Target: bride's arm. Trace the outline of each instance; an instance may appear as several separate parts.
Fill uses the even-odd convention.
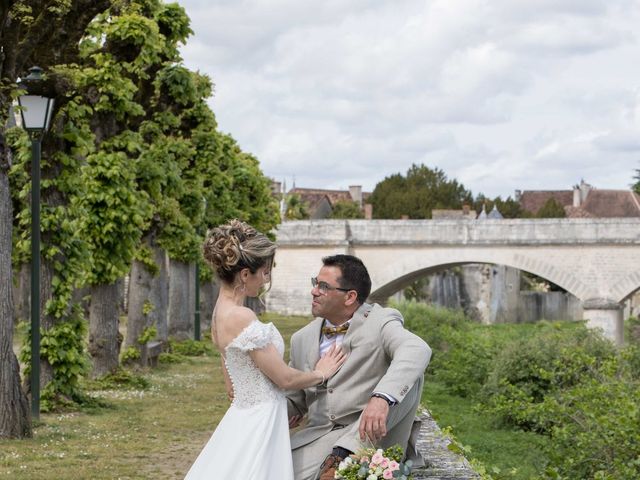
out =
[[[286,390],[292,390],[301,389],[320,384],[335,374],[346,359],[344,352],[338,347],[332,347],[318,362],[313,371],[302,371],[289,367],[283,360],[276,348],[271,343],[264,348],[253,350],[249,353],[254,362],[262,372],[266,375],[280,388]]]

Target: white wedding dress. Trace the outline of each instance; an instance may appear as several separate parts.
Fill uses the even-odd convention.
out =
[[[272,323],[264,324],[256,319],[241,332],[225,349],[225,364],[233,384],[234,400],[186,476],[184,480],[294,480],[288,425],[287,407],[284,392],[259,370],[250,357],[249,352],[273,344],[282,356],[284,352],[284,342],[281,335]]]

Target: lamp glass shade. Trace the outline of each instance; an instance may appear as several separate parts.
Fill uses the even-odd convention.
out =
[[[53,108],[54,100],[46,97],[35,95],[21,95],[18,99],[21,110],[22,127],[29,131],[44,131],[48,129],[52,114]]]

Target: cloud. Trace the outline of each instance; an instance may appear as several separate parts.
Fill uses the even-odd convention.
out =
[[[640,18],[639,0],[378,0],[312,2],[307,0],[182,0],[196,33],[182,52],[189,67],[209,73],[217,87],[211,102],[221,129],[231,133],[244,149],[257,155],[266,174],[282,179],[295,177],[297,186],[335,188],[359,183],[370,190],[387,175],[406,171],[414,162],[437,166],[472,190],[490,195],[512,195],[513,189],[542,188],[568,188],[582,178],[601,188],[626,188],[636,168],[634,132],[640,131],[640,65],[635,60],[640,53],[636,27]]]

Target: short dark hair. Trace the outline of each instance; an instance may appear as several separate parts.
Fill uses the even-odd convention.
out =
[[[339,255],[327,256],[322,259],[324,266],[337,267],[341,270],[341,276],[338,280],[341,288],[354,289],[357,293],[357,299],[358,303],[363,304],[369,295],[371,290],[371,280],[368,272],[363,262],[358,258],[352,255],[338,254]]]

